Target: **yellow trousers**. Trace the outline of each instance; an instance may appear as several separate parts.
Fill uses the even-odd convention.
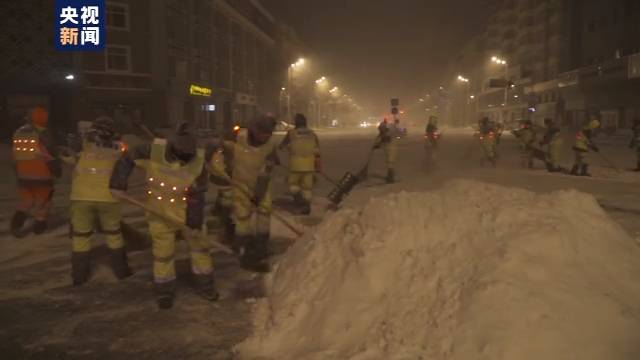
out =
[[[310,202],[312,199],[312,191],[314,183],[314,172],[290,172],[288,179],[290,193],[294,195],[300,193],[305,200]]]
[[[392,140],[389,142],[384,143],[383,148],[385,154],[386,164],[388,169],[394,169],[395,164],[397,159],[398,148],[397,143],[394,141],[396,140]]]
[[[257,207],[252,202],[245,192],[238,189],[234,189],[233,194],[233,218],[235,225],[235,231],[237,236],[253,236],[259,234],[268,234],[270,230],[270,219],[272,203],[270,188],[266,193],[264,197]]]
[[[91,250],[91,240],[96,230],[95,226],[99,221],[102,232],[106,238],[107,246],[112,249],[118,249],[123,247],[124,243],[121,232],[120,225],[122,217],[120,203],[101,202],[89,201],[71,201],[72,250],[75,252],[87,252]]]
[[[163,283],[171,281],[176,278],[175,271],[175,260],[176,234],[179,229],[176,225],[167,222],[152,215],[148,215],[149,229],[152,239],[152,251],[154,258],[153,270],[154,280],[157,283]],[[210,253],[210,248],[206,241],[206,230],[201,231],[195,230],[183,234],[189,244],[192,270],[194,274],[209,275],[213,270],[213,263]]]

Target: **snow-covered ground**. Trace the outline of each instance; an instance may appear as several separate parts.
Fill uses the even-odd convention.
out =
[[[122,282],[115,281],[107,268],[104,247],[100,240],[94,253],[97,269],[90,283],[80,288],[69,287],[68,176],[59,182],[54,199],[55,212],[51,231],[44,236],[15,239],[8,234],[8,224],[16,199],[6,146],[0,152],[1,171],[8,176],[0,177],[0,271],[0,350],[10,358],[43,357],[95,358],[109,354],[113,358],[153,358],[161,355],[189,359],[233,357],[232,348],[250,335],[253,330],[252,306],[254,293],[261,290],[260,280],[239,269],[233,258],[220,253],[213,254],[217,269],[217,281],[223,296],[217,304],[207,304],[189,290],[187,253],[182,241],[178,264],[180,285],[174,310],[161,312],[156,309],[151,288],[151,254],[142,211],[126,207],[127,239],[134,276]],[[525,227],[526,233],[515,239],[508,249],[519,256],[532,249],[526,248],[529,242],[549,245],[536,250],[539,257],[552,256],[553,240],[576,231],[578,237],[565,240],[582,252],[599,251],[600,256],[584,258],[597,261],[597,267],[619,274],[635,271],[636,266],[621,249],[633,256],[640,241],[640,174],[624,170],[635,165],[634,153],[627,148],[628,139],[622,137],[600,138],[602,152],[623,170],[620,174],[601,158],[593,156],[592,179],[545,173],[540,162],[533,171],[518,168],[520,161],[515,140],[508,134],[500,146],[500,159],[497,169],[480,166],[480,150],[468,130],[445,130],[436,167],[425,166],[419,130],[414,130],[401,142],[396,185],[384,185],[383,154],[376,152],[371,163],[369,180],[358,186],[345,202],[346,213],[326,214],[324,197],[334,186],[319,177],[313,218],[298,218],[286,213],[286,171],[278,169],[274,183],[275,207],[307,232],[327,239],[328,243],[346,241],[328,230],[345,218],[370,224],[356,209],[365,208],[363,215],[380,204],[385,210],[372,218],[399,224],[398,233],[388,232],[381,246],[389,246],[385,240],[415,248],[428,264],[431,254],[412,240],[404,238],[401,230],[427,214],[417,206],[413,213],[398,218],[399,207],[386,203],[400,200],[408,195],[380,199],[391,194],[409,191],[416,200],[453,199],[463,204],[462,194],[468,196],[468,205],[477,204],[480,198],[493,203],[488,205],[489,216],[500,216],[506,231],[517,224]],[[375,129],[345,131],[333,130],[320,132],[325,172],[335,180],[362,167],[375,135]],[[277,281],[285,277],[287,264],[301,270],[312,265],[289,258],[286,249],[297,240],[284,226],[273,219],[273,251],[285,259],[276,273],[273,284],[293,294],[295,282]],[[270,354],[286,354],[288,345],[292,351],[347,351],[339,354],[355,354],[358,350],[345,345],[339,349],[311,343],[304,337],[316,334],[300,334],[300,344],[275,343],[272,339],[286,332],[262,335]],[[454,205],[442,207],[429,221],[451,227],[471,215]],[[608,290],[615,301],[635,301],[635,287],[623,278]],[[593,270],[580,275],[583,268],[569,267],[577,271],[567,284],[582,289],[585,284],[603,285]],[[436,247],[455,242],[461,247],[474,245],[472,239],[444,235],[421,246]],[[484,359],[500,358],[490,345],[492,337],[502,337],[499,329],[493,329],[481,343],[486,347]],[[534,201],[525,219],[515,212],[514,199],[530,198]],[[473,329],[451,328],[451,337],[454,345],[462,339],[475,339]],[[463,270],[481,260],[467,258],[477,254],[461,249],[439,255],[455,254],[455,259],[465,259]],[[493,297],[474,291],[479,301],[463,308],[472,313]],[[611,330],[614,334],[635,323],[615,317]],[[462,179],[469,189],[454,194],[451,183]],[[612,359],[628,359],[622,349],[620,353],[593,352]],[[563,323],[571,325],[573,316],[590,308],[586,301]],[[563,158],[566,168],[571,166],[572,154],[568,143]],[[380,311],[385,309],[393,303],[364,302]],[[586,332],[567,343],[574,344],[598,332]],[[477,318],[480,323],[500,327],[487,316]],[[526,303],[526,308],[536,313],[544,304]],[[628,304],[628,317],[638,316],[636,305]],[[575,190],[593,196],[603,209],[582,194],[564,190]],[[431,288],[410,282],[420,294]],[[389,328],[402,334],[406,331],[390,321]],[[139,174],[135,180],[135,193],[142,190]],[[508,276],[518,276],[519,267],[509,269]],[[581,244],[579,234],[594,234]],[[548,277],[534,278],[536,284],[543,284]],[[295,253],[305,255],[300,249],[303,239],[294,249]],[[603,316],[608,317],[611,307],[603,306]],[[550,296],[562,289],[550,285]],[[505,188],[519,196],[503,196]],[[495,251],[497,243],[484,244]],[[576,329],[591,324],[577,322]],[[411,340],[414,345],[419,338],[420,332]],[[584,298],[595,293],[579,292]],[[328,326],[324,331],[336,331],[335,327]],[[522,276],[531,276],[524,267]],[[372,252],[371,259],[382,262]],[[607,344],[597,349],[607,352]],[[497,238],[503,244],[508,237]],[[274,312],[288,311],[282,307]]]

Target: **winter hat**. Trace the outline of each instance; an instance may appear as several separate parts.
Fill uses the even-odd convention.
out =
[[[36,107],[31,110],[30,114],[30,118],[32,123],[33,124],[40,127],[47,127],[49,115],[48,111],[45,108],[41,107]]]

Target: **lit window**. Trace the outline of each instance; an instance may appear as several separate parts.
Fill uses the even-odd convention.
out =
[[[130,48],[122,46],[107,46],[106,51],[106,71],[115,71],[126,72],[130,71]]]
[[[128,31],[129,29],[129,10],[128,5],[124,4],[117,3],[113,3],[109,2],[106,6],[107,20],[106,24],[109,29],[123,30]]]

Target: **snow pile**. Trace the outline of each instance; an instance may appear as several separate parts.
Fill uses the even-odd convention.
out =
[[[235,348],[242,358],[297,359],[401,359],[528,360],[551,359],[640,359],[640,251],[631,238],[603,212],[593,197],[571,190],[541,196],[527,191],[467,181],[455,181],[439,191],[430,193],[400,193],[372,200],[360,210],[346,209],[330,217],[309,236],[296,243],[283,258],[268,284],[268,296],[256,304],[254,334]]]

